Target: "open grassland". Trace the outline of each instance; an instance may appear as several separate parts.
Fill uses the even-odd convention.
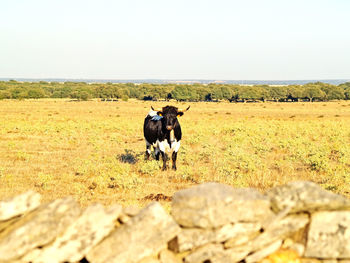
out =
[[[160,171],[161,162],[144,160],[145,145],[142,130],[144,118],[151,106],[160,107],[170,104],[183,108],[190,104],[159,102],[152,103],[140,101],[118,102],[102,102],[98,101],[76,102],[65,100],[38,100],[16,101],[0,101],[0,199],[31,189],[40,192],[46,201],[72,194],[83,206],[98,201],[107,205],[113,203],[143,205],[151,200],[159,199],[167,206],[169,196],[178,190],[194,184],[210,181],[216,181],[239,187],[256,187],[263,190],[272,186],[295,180],[311,180],[332,191],[350,196],[350,101],[311,103],[256,103],[252,104],[208,103],[191,103],[191,108],[180,120],[184,136],[178,156],[178,171]]]

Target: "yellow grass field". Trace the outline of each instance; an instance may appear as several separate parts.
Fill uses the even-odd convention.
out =
[[[168,208],[169,198],[175,191],[196,184],[209,181],[217,181],[237,187],[257,187],[263,191],[272,186],[295,180],[311,180],[334,192],[350,196],[350,101],[310,103],[249,103],[245,104],[223,103],[191,103],[131,101],[125,102],[105,102],[97,101],[77,102],[65,100],[36,100],[14,101],[0,101],[0,199],[15,195],[28,189],[32,189],[42,194],[44,202],[72,194],[83,206],[95,202],[100,202],[106,205],[114,203],[143,206],[151,200],[159,200]],[[191,109],[180,118],[183,134],[182,144],[178,155],[178,171],[160,171],[162,161],[144,161],[145,145],[142,132],[143,121],[151,106],[160,107],[169,104],[183,108],[191,104]]]

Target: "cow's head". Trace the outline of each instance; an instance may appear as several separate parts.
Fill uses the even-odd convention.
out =
[[[187,111],[190,107],[189,105],[185,110],[181,110],[176,107],[172,106],[165,106],[167,107],[163,107],[162,110],[158,110],[151,107],[152,109],[153,110],[157,112],[157,115],[162,116],[162,121],[165,126],[167,130],[171,131],[175,126],[177,121],[177,117],[182,116],[186,110]]]

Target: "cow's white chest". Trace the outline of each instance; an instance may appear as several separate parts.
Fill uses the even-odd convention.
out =
[[[178,152],[178,151],[180,147],[180,141],[177,141],[176,139],[173,141],[171,141],[171,145],[169,144],[167,140],[161,141],[157,141],[157,147],[158,147],[160,151],[169,153],[170,152]]]

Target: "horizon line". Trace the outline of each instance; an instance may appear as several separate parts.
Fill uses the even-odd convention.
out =
[[[297,81],[320,80],[350,80],[350,78],[309,78],[301,79],[303,78],[293,79],[230,79],[208,78],[85,78],[65,77],[0,77],[0,80],[14,80],[18,79],[39,80],[45,79],[46,80],[58,79],[67,80],[65,79],[74,80],[114,80],[118,81],[123,80],[160,80],[165,81],[169,80],[176,81],[210,81],[214,80],[215,81]]]

